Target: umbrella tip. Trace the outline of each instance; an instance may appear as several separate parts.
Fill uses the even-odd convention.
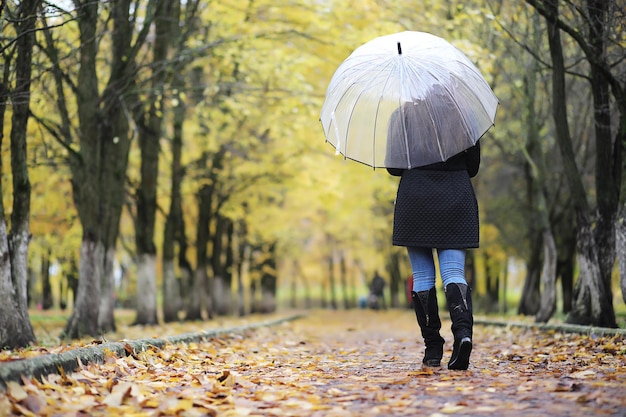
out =
[[[397,43],[398,54],[401,55],[402,53],[401,44],[402,43],[398,42]]]

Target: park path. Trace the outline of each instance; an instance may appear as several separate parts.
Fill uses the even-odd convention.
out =
[[[443,334],[447,341],[443,368],[433,370],[421,368],[422,349],[413,313],[409,310],[371,311],[318,311],[308,313],[304,318],[197,343],[169,346],[122,358],[111,355],[103,365],[90,364],[70,375],[51,375],[42,383],[28,380],[21,388],[13,385],[0,395],[0,415],[34,415],[215,416],[432,416],[603,416],[626,416],[626,343],[622,336],[599,337],[515,328],[475,326],[473,361],[467,371],[449,371],[445,366],[451,347],[450,321],[444,320]]]

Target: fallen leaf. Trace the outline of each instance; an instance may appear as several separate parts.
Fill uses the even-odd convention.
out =
[[[21,385],[14,381],[10,381],[6,384],[7,386],[7,391],[8,395],[16,401],[20,402],[27,398],[28,394]]]
[[[105,405],[117,407],[121,406],[125,399],[130,395],[132,384],[127,382],[123,382],[113,387],[111,393],[102,401]]]

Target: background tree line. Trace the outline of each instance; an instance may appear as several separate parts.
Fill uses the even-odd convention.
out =
[[[339,160],[324,142],[318,118],[327,83],[338,65],[356,46],[379,35],[402,30],[421,30],[442,36],[461,48],[485,74],[501,102],[494,128],[486,135],[481,173],[475,183],[481,207],[481,249],[471,252],[466,266],[485,312],[506,308],[511,259],[521,259],[526,270],[518,310],[545,322],[555,313],[557,277],[562,286],[563,308],[571,322],[616,327],[613,295],[616,271],[620,271],[622,296],[626,295],[623,156],[626,128],[623,11],[618,1],[581,0],[471,1],[339,1],[241,2],[189,0],[42,1],[1,2],[3,72],[0,87],[1,134],[2,168],[0,219],[0,342],[3,347],[23,346],[35,340],[28,314],[28,274],[43,277],[43,306],[52,306],[49,263],[62,267],[59,294],[73,293],[72,314],[63,333],[69,338],[92,336],[115,329],[114,309],[121,296],[136,310],[136,324],[204,319],[223,314],[275,311],[278,286],[292,286],[292,306],[301,293],[309,306],[314,292],[319,292],[322,305],[332,308],[356,306],[356,288],[377,269],[387,272],[393,306],[403,305],[408,266],[404,251],[389,244],[396,180],[384,173]]]

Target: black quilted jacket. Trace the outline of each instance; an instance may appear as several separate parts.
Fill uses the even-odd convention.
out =
[[[480,146],[478,142],[474,147],[454,156],[447,161],[409,170],[388,169],[389,173],[401,177],[396,197],[393,230],[393,244],[397,246],[407,246],[445,249],[450,248],[475,248],[479,246],[479,224],[478,205],[470,178],[477,174],[480,163]]]

